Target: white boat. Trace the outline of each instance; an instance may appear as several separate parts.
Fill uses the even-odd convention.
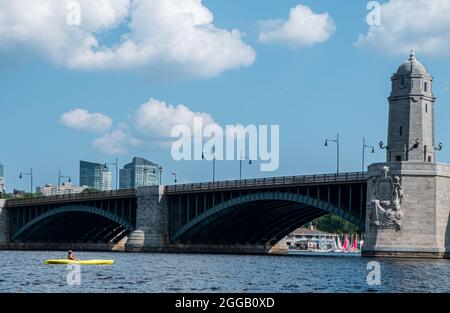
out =
[[[292,255],[309,255],[313,256],[318,255],[334,256],[332,255],[347,256],[360,256],[361,241],[360,243],[360,247],[358,248],[357,236],[353,236],[355,237],[353,244],[350,244],[350,235],[344,235],[344,244],[341,243],[340,235],[322,232],[314,229],[300,228],[284,238],[287,246],[287,254]]]

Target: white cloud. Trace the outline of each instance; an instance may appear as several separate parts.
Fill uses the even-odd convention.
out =
[[[450,27],[450,1],[446,0],[391,0],[381,5],[381,25],[377,26],[370,26],[367,34],[360,34],[355,46],[364,47],[376,50],[388,54],[401,54],[403,55],[412,49],[417,50],[420,54],[424,54],[436,56],[450,56],[450,32],[448,31]]]
[[[101,132],[100,136],[92,141],[92,145],[104,154],[113,155],[129,153],[133,148],[142,147],[147,144],[157,145],[162,148],[171,148],[173,143],[177,138],[172,137],[172,130],[177,126],[188,126],[193,140],[201,140],[205,143],[212,134],[207,134],[208,125],[214,136],[223,136],[240,140],[245,140],[248,133],[257,132],[257,127],[253,125],[247,127],[240,124],[230,125],[223,127],[208,113],[194,111],[187,106],[182,104],[174,105],[152,98],[147,102],[141,105],[127,117],[127,122],[119,121],[112,127],[113,121],[102,113],[90,113],[85,110],[77,109],[61,114],[60,123],[67,127],[88,131],[95,130]]]
[[[129,148],[138,146],[140,143],[140,141],[121,129],[117,129],[101,137],[94,140],[93,142],[93,146],[98,149],[105,154],[113,155],[124,154],[128,152]]]
[[[6,51],[12,54],[19,50],[26,50],[40,55],[59,65],[74,69],[89,70],[114,70],[129,69],[138,70],[155,76],[170,75],[177,78],[181,76],[205,78],[212,77],[219,74],[223,71],[251,65],[255,59],[255,51],[242,40],[242,34],[236,29],[228,30],[219,28],[214,25],[212,12],[202,4],[202,0],[77,0],[81,5],[81,26],[70,26],[67,22],[68,11],[65,6],[70,0],[16,0],[0,2],[0,51]],[[101,35],[113,31],[118,25],[128,25],[129,33],[123,33],[119,43],[105,45],[100,42]]]
[[[99,132],[105,132],[109,130],[112,126],[112,119],[104,114],[98,113],[91,113],[86,110],[78,108],[65,113],[60,116],[60,123],[65,127],[83,130]]]
[[[102,153],[114,155],[127,153],[130,149],[140,146],[145,142],[152,142],[164,148],[169,148],[174,139],[171,136],[172,128],[178,125],[187,125],[191,130],[192,134],[198,130],[194,130],[194,118],[201,118],[203,127],[210,125],[218,125],[209,113],[195,112],[182,104],[176,106],[151,98],[148,102],[141,105],[128,119],[128,123],[122,122],[117,123],[113,130],[110,131],[114,122],[106,115],[99,113],[91,113],[82,109],[75,109],[61,115],[60,119],[60,123],[67,127],[87,131],[95,131],[99,132],[103,135],[93,141],[93,146],[101,151]],[[199,129],[200,134],[204,129]]]
[[[165,140],[169,140],[171,133],[173,127],[179,125],[187,125],[194,133],[194,117],[201,117],[204,126],[211,125],[216,123],[210,114],[206,113],[191,111],[187,106],[180,104],[176,106],[151,98],[147,103],[141,105],[136,111],[134,115],[135,126],[137,131],[144,136],[155,138],[159,138]]]
[[[285,44],[293,48],[299,48],[311,46],[315,44],[326,42],[334,33],[336,29],[335,23],[328,13],[318,14],[314,13],[309,7],[302,5],[298,5],[293,8],[290,11],[288,20],[270,20],[260,21],[259,24],[262,29],[258,39],[262,43],[274,43]]]

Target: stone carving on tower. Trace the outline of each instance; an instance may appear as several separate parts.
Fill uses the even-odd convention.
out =
[[[398,176],[391,176],[389,173],[389,167],[384,166],[381,171],[380,175],[371,178],[372,190],[372,194],[369,200],[368,207],[373,215],[373,224],[379,228],[393,228],[397,230],[400,230],[402,226],[402,220],[404,213],[402,209],[402,202],[403,194],[400,179]]]

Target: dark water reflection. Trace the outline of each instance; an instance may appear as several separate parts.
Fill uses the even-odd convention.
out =
[[[81,286],[71,286],[67,284],[68,267],[64,265],[44,265],[42,260],[65,257],[64,252],[44,252],[0,251],[0,292],[258,292],[450,292],[450,260],[433,260],[377,259],[381,266],[381,286],[368,286],[366,279],[368,272],[366,266],[370,259],[356,257],[248,256],[216,255],[103,253],[83,252],[78,253],[79,259],[115,259],[115,266],[81,266]]]

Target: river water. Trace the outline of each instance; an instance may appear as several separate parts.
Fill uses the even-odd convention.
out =
[[[265,256],[212,255],[184,254],[79,252],[77,256],[81,259],[115,259],[115,264],[111,266],[80,266],[80,285],[70,285],[67,281],[68,276],[73,278],[74,268],[70,268],[66,265],[43,265],[43,259],[65,258],[65,252],[37,251],[0,251],[0,292],[179,292],[246,292],[251,293],[276,292],[450,292],[450,260],[388,259],[375,259],[380,265],[380,284],[371,286],[367,282],[367,265],[372,259],[356,257]]]

